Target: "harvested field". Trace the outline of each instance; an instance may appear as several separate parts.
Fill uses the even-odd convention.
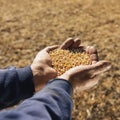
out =
[[[104,59],[108,60],[112,62],[112,67],[110,71],[103,75],[101,80],[99,84],[90,90],[84,92],[80,92],[76,89],[73,97],[74,105],[72,117],[72,120],[120,120],[120,0],[59,0],[11,0],[0,0],[0,68],[5,68],[9,66],[13,65],[17,67],[21,67],[32,64],[31,63],[38,51],[49,45],[60,44],[68,37],[80,37],[84,45],[92,45],[97,47],[100,59]]]

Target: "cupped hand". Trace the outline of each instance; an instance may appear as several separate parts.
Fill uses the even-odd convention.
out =
[[[79,86],[79,89],[84,90],[90,88],[98,83],[99,79],[99,75],[104,72],[108,70],[108,68],[109,70],[111,65],[110,62],[106,61],[99,61],[98,63],[98,54],[96,48],[94,46],[90,46],[84,47],[86,46],[81,45],[81,42],[79,38],[74,39],[72,38],[68,38],[60,47],[60,49],[66,49],[79,48],[80,50],[85,52],[89,54],[91,59],[91,63],[93,64],[89,65],[81,65],[70,69],[60,76],[58,76],[58,78],[62,78],[67,80],[71,83],[73,87]]]
[[[49,46],[51,47],[47,47],[38,53],[35,58],[32,64],[31,65],[31,70],[32,70],[35,88],[35,91],[39,91],[49,80],[54,78],[57,77],[57,73],[55,69],[52,68],[52,62],[50,57],[49,54],[50,51],[55,49],[59,47],[57,46]]]
[[[85,52],[89,54],[93,65],[95,63],[98,61],[98,54],[96,48],[93,46],[86,46],[86,47],[82,45],[81,44],[81,40],[79,38],[73,39],[74,38],[69,38],[64,42],[63,43],[59,48],[62,49],[66,49],[79,48],[80,50]]]
[[[109,69],[110,69],[111,65],[111,63],[107,61],[100,61],[91,65],[81,65],[70,69],[60,76],[57,78],[62,78],[69,81],[73,87],[74,88],[78,86],[79,86],[80,91],[81,90],[85,90],[92,87],[98,83],[99,79],[99,75],[102,73],[103,73]]]

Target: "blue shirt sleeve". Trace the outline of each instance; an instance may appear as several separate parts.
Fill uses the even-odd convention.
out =
[[[30,66],[26,66],[28,67],[16,69],[15,67],[11,67],[7,69],[0,69],[0,109],[2,109],[11,105],[15,104],[21,100],[22,99],[24,99],[32,96],[34,92],[33,78],[32,72]]]
[[[42,90],[37,93],[32,97],[26,100],[15,109],[13,110],[8,110],[0,112],[0,120],[71,120],[72,102],[72,97],[71,99],[72,92],[72,88],[70,84],[70,83],[65,80],[61,79],[55,79],[53,80],[48,82],[48,83]]]

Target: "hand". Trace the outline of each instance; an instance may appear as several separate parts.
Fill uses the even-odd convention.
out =
[[[64,42],[63,43],[59,48],[61,49],[65,49],[78,48],[82,50],[83,51],[84,51],[89,54],[93,65],[95,63],[98,61],[98,54],[96,48],[93,46],[88,46],[86,47],[81,45],[81,42],[79,38],[73,39],[74,38],[69,38]]]
[[[68,80],[71,84],[73,87],[74,88],[78,86],[79,86],[79,87],[81,91],[84,90],[85,90],[92,87],[98,83],[99,79],[98,75],[99,75],[104,72],[108,70],[108,68],[109,70],[111,65],[110,62],[104,61],[100,61],[96,63],[91,65],[81,65],[70,69],[60,76],[57,78],[62,78]]]
[[[83,51],[84,51],[89,54],[92,62],[92,65],[82,65],[72,68],[66,72],[62,75],[57,78],[62,78],[67,80],[71,83],[73,87],[79,86],[80,89],[83,90],[90,88],[96,84],[98,83],[99,79],[99,77],[98,77],[100,73],[104,72],[110,68],[110,63],[106,61],[102,61],[98,62],[98,55],[97,51],[94,46],[89,46],[85,47],[81,45],[81,42],[79,38],[76,39],[70,38],[66,40],[60,47],[62,49],[64,49],[79,48]]]
[[[33,77],[34,81],[35,89],[36,92],[40,90],[48,81],[49,80],[57,77],[57,73],[55,69],[52,68],[52,62],[50,57],[49,54],[50,51],[55,49],[59,46],[50,46],[52,47],[47,47],[38,53],[33,62],[31,65],[31,68],[33,73]]]

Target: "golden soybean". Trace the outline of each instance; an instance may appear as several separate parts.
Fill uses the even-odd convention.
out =
[[[71,68],[75,67],[76,66],[83,65],[87,65],[91,64],[91,60],[89,54],[88,54],[85,52],[81,52],[81,50],[79,49],[73,49],[67,50],[69,49],[65,50],[61,49],[58,49],[54,50],[49,53],[52,60],[52,64],[53,68],[57,70],[59,76],[60,75],[64,73]]]

